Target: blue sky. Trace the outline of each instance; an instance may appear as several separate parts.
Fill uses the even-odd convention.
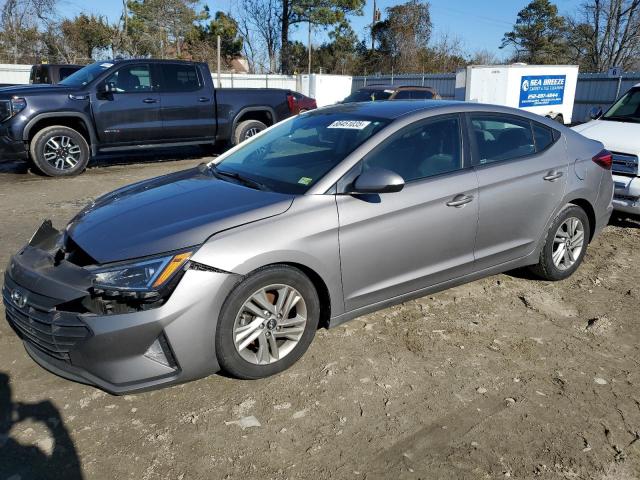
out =
[[[518,11],[528,4],[528,0],[430,0],[432,19],[435,35],[445,33],[459,37],[463,41],[464,49],[470,52],[482,49],[486,49],[501,57],[505,54],[499,47],[504,32],[509,31],[515,21]],[[106,15],[110,20],[116,21],[122,12],[122,0],[58,0],[62,14],[73,16],[82,12]],[[352,17],[352,25],[360,37],[365,35],[372,16],[373,0],[367,0],[364,17]],[[212,12],[219,10],[234,12],[237,0],[206,0],[201,3],[209,5]],[[573,13],[582,0],[555,0],[562,15]],[[384,8],[400,3],[398,0],[377,0],[378,7],[384,12]],[[294,33],[294,38],[306,42],[306,31],[303,27],[302,31]],[[326,35],[318,31],[314,36],[314,43],[321,43]]]

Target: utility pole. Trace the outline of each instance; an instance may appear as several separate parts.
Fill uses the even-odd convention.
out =
[[[221,79],[221,39],[220,35],[217,35],[217,74],[218,88],[222,88]]]
[[[378,12],[376,4],[376,0],[374,0],[373,7],[372,21],[371,28],[371,50],[373,51],[375,47],[375,41],[374,28],[376,23],[379,19]]]
[[[311,38],[312,25],[311,21],[309,21],[308,30],[308,74],[311,75],[311,57],[312,53]]]

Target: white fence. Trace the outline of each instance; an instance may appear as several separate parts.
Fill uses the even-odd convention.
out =
[[[221,88],[279,88],[293,90],[298,90],[298,82],[296,76],[272,74],[243,74],[221,73],[220,78]],[[219,87],[218,82],[217,74],[213,72],[212,76],[215,85]]]
[[[31,70],[31,65],[2,64],[0,64],[0,84],[28,84]]]

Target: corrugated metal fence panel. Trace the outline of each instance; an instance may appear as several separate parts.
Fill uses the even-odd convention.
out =
[[[453,99],[455,95],[455,74],[402,74],[404,75],[360,76],[354,76],[352,84],[352,92],[367,85],[378,84],[409,85],[418,86],[427,86],[435,88],[444,99]]]
[[[573,113],[573,121],[580,122],[589,120],[589,111],[596,106],[600,106],[605,110],[614,103],[615,100],[629,89],[636,84],[640,83],[640,72],[625,73],[621,78],[612,78],[607,76],[607,74],[579,74]]]
[[[31,69],[31,65],[7,64],[0,64],[0,84],[28,84]]]
[[[297,83],[296,76],[269,74],[270,75],[252,74],[241,74],[221,73],[221,83],[223,88],[278,88],[296,90]],[[217,87],[217,74],[213,72],[212,76],[214,83]]]

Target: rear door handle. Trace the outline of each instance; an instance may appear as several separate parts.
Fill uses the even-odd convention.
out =
[[[546,181],[548,181],[553,182],[563,176],[563,172],[550,172],[545,176],[542,178]]]
[[[197,100],[200,102],[209,102],[210,100],[210,98],[206,97],[201,97]]]
[[[473,201],[474,197],[462,194],[455,196],[454,199],[446,203],[446,206],[459,208],[472,201]]]
[[[150,104],[157,103],[158,101],[157,99],[151,98],[146,98],[142,101],[145,103]]]

